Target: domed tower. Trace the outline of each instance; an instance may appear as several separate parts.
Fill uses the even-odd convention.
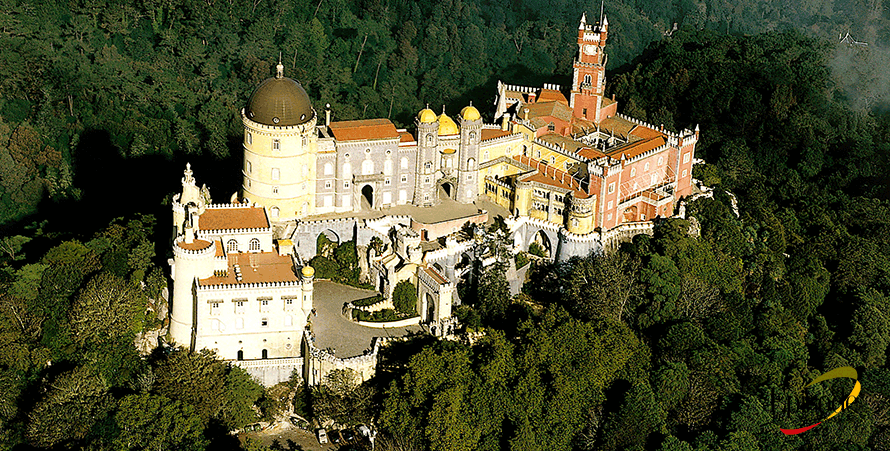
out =
[[[435,182],[434,177],[439,124],[436,114],[428,108],[419,111],[416,119],[418,150],[415,183],[414,204],[420,206],[428,206],[433,204],[435,200]]]
[[[242,197],[265,207],[272,222],[285,221],[302,217],[313,213],[315,208],[315,181],[317,140],[318,136],[316,128],[317,116],[305,91],[298,81],[284,77],[284,66],[279,61],[275,77],[265,80],[255,89],[242,113],[242,120],[245,129]]]
[[[306,265],[301,269],[301,285],[303,296],[301,304],[301,308],[305,317],[308,317],[313,308],[313,294],[314,288],[313,283],[315,271],[313,267]]]
[[[476,200],[478,188],[477,173],[479,158],[479,144],[481,140],[482,121],[480,112],[471,104],[460,111],[460,143],[457,178],[457,202],[470,203]]]

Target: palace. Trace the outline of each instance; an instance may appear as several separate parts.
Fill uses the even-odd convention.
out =
[[[467,223],[482,224],[502,216],[515,251],[528,251],[533,242],[551,259],[561,260],[610,249],[620,238],[651,231],[653,218],[672,216],[681,198],[692,193],[691,167],[700,130],[672,132],[617,113],[617,99],[605,97],[608,21],[589,25],[585,14],[579,25],[571,88],[548,84],[539,88],[498,83],[493,123],[485,123],[479,110],[470,103],[454,117],[425,108],[418,113],[411,129],[399,129],[388,119],[334,121],[328,104],[321,119],[300,82],[286,77],[280,61],[275,75],[257,86],[241,113],[244,131],[241,191],[225,204],[212,204],[208,188],[198,188],[191,167],[186,168],[181,191],[173,200],[173,294],[170,332],[175,343],[193,349],[212,348],[223,358],[238,362],[267,384],[285,379],[297,368],[309,384],[317,383],[330,369],[352,367],[365,379],[373,374],[379,340],[354,355],[318,348],[325,319],[312,320],[320,304],[340,301],[320,297],[314,269],[305,263],[315,256],[320,234],[335,242],[355,241],[364,280],[372,282],[388,306],[396,283],[407,279],[417,288],[417,317],[408,323],[426,324],[433,333],[444,334],[451,328],[451,307],[460,303],[454,289],[474,255],[472,240],[457,232]],[[376,236],[384,245],[382,249],[369,246]]]

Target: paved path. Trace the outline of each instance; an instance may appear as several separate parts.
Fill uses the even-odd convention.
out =
[[[316,338],[316,346],[321,349],[334,348],[336,357],[343,358],[361,355],[365,350],[370,349],[373,337],[402,336],[409,332],[417,332],[422,329],[418,326],[381,329],[365,327],[348,320],[341,314],[344,303],[374,295],[375,291],[360,289],[327,281],[319,281],[314,284],[314,305],[316,309],[317,315],[310,318],[312,323],[312,329]]]

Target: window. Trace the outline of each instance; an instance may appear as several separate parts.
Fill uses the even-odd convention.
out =
[[[347,162],[343,164],[343,168],[342,175],[344,177],[350,176],[352,172],[351,169],[351,163]]]
[[[541,152],[539,149],[536,154],[538,159],[542,158],[541,157]]]
[[[400,168],[403,169],[408,169],[408,160],[406,157],[402,157],[400,161]]]
[[[636,172],[635,167],[634,167],[632,168],[631,169],[630,176],[633,177],[634,177]]]
[[[276,206],[274,206],[270,209],[271,215],[273,218],[277,218],[278,217],[280,213],[280,209]]]
[[[391,184],[391,179],[390,177],[386,177],[384,180],[384,185],[386,186],[390,186]]]
[[[247,172],[250,174],[252,174],[252,164],[250,161],[246,161]]]
[[[261,321],[261,327],[268,327],[269,323],[268,318],[262,318]],[[264,351],[265,353],[265,350]]]
[[[555,126],[552,122],[550,123],[549,123],[547,127],[548,131],[555,131]]]
[[[473,179],[473,175],[471,174],[467,174],[467,180],[470,181]]]
[[[483,155],[484,160],[487,161],[489,160],[489,151],[486,150]]]
[[[324,188],[329,189],[332,187],[332,181],[328,180],[324,182]]]
[[[371,160],[365,160],[362,164],[362,174],[365,175],[369,175],[373,174],[374,170],[374,162]]]
[[[401,183],[407,183],[408,179],[407,175],[403,174],[400,178]]]
[[[658,180],[657,174],[652,174],[651,176],[651,180],[650,184],[652,185],[656,185]]]
[[[585,74],[583,83],[590,84],[591,84],[592,80],[592,78],[590,74]]]
[[[287,310],[292,310],[294,301],[293,299],[285,299],[284,309]]]
[[[613,207],[613,201],[609,201],[607,204],[607,209],[611,210]]]
[[[393,165],[391,160],[386,160],[384,163],[384,174],[389,175],[392,173],[392,167]]]
[[[210,314],[213,315],[218,315],[220,311],[219,306],[220,306],[220,302],[211,302],[210,305]]]
[[[431,162],[427,162],[424,164],[424,168],[427,169],[431,169],[432,165],[432,163]]]
[[[607,214],[607,215],[606,219],[610,221],[612,220],[612,213],[611,213]]]
[[[646,216],[645,214],[641,214],[640,216],[640,220],[646,220]]]
[[[334,201],[333,196],[324,196],[324,207],[332,207]]]
[[[271,172],[271,176],[272,180],[279,180],[280,178],[280,169],[278,168],[272,168]]]
[[[246,135],[246,140],[247,144],[252,144],[252,135],[249,131]]]
[[[260,312],[269,312],[270,300],[266,299],[264,299],[260,301]]]
[[[647,161],[647,163],[645,163],[644,167],[644,171],[648,171],[650,167],[650,165]]]
[[[324,174],[327,175],[333,175],[333,165],[330,163],[325,163],[324,166]]]
[[[663,161],[664,161],[663,157],[659,157],[658,160],[658,165],[661,166],[663,165]]]
[[[407,202],[407,192],[404,190],[400,190],[399,193],[399,203],[403,203]]]
[[[238,314],[242,314],[245,312],[246,302],[247,301],[239,301],[235,302],[235,313]]]
[[[476,137],[476,133],[473,131],[472,130],[469,134],[469,138],[472,142],[473,139],[474,141]]]
[[[685,168],[682,172],[682,177],[686,177],[688,172]]]
[[[260,241],[256,238],[254,238],[250,240],[249,245],[249,250],[252,251],[259,251],[260,249]]]
[[[615,184],[614,182],[608,185],[608,193],[613,193],[615,190]]]
[[[366,148],[366,151],[365,149],[366,154],[370,154],[371,153],[371,149],[370,148]]]
[[[475,159],[473,158],[469,158],[467,164],[468,169],[474,169],[475,165]]]
[[[425,176],[424,181],[425,184],[429,184],[430,182],[430,177],[426,177]]]
[[[304,136],[302,139],[302,146],[307,146],[308,142],[308,138]]]
[[[683,163],[688,163],[690,160],[690,153],[685,153],[683,159]]]
[[[275,151],[280,151],[280,140],[278,139],[273,139],[272,144],[272,150]]]
[[[273,186],[272,189],[272,193],[274,194],[278,194],[279,190],[279,187],[277,186]]]
[[[428,134],[427,137],[427,144],[430,145],[432,144],[433,140],[432,134]]]
[[[587,108],[583,108],[582,111],[582,115],[586,117],[587,115]]]
[[[232,239],[231,239],[226,243],[226,248],[227,252],[237,252],[238,250],[238,244],[236,240]]]
[[[551,164],[555,164],[555,156],[551,156]]]

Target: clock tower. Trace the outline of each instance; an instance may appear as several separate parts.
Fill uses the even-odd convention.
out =
[[[598,122],[602,119],[600,115],[605,87],[605,67],[607,58],[604,52],[607,37],[608,21],[604,16],[601,24],[587,25],[586,12],[582,17],[579,27],[577,43],[579,47],[579,51],[573,65],[573,77],[572,90],[570,96],[570,105],[573,109],[575,116]]]

